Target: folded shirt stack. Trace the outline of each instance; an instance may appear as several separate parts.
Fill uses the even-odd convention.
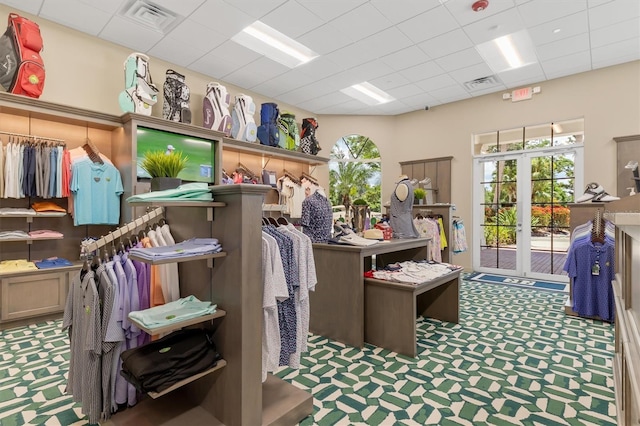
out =
[[[34,239],[43,238],[62,238],[64,235],[61,233],[56,231],[50,230],[35,230],[29,232],[29,237]]]
[[[34,263],[25,259],[18,259],[16,260],[8,260],[0,261],[0,273],[17,272],[25,271],[30,270],[36,270],[38,269]]]
[[[29,234],[23,231],[19,230],[10,230],[8,231],[0,231],[0,240],[9,239],[25,239],[29,238]]]
[[[13,215],[18,216],[22,216],[27,215],[34,216],[36,215],[36,211],[30,208],[19,208],[3,207],[5,208],[0,208],[0,216],[11,216]]]
[[[32,203],[32,209],[39,214],[44,215],[48,213],[66,213],[66,210],[62,207],[50,201],[43,201],[41,202],[36,202]]]
[[[46,269],[64,267],[69,266],[73,266],[73,263],[66,259],[55,257],[51,257],[53,258],[43,259],[44,260],[34,262],[38,269]]]
[[[140,311],[133,311],[128,314],[129,318],[136,321],[151,330],[189,319],[205,315],[211,314],[216,312],[217,305],[210,303],[212,302],[202,301],[191,295],[172,302]]]
[[[182,184],[177,188],[168,190],[154,191],[148,193],[138,194],[127,198],[126,202],[164,201],[188,201],[209,202],[213,200],[212,194],[208,186],[208,184],[199,182]]]
[[[419,284],[429,281],[461,268],[459,266],[446,263],[405,261],[388,265],[384,270],[372,271],[373,278],[390,281],[397,282]]]
[[[132,248],[129,253],[145,260],[153,261],[153,260],[178,258],[188,256],[202,255],[220,252],[222,248],[217,238],[193,238],[173,245],[148,248]]]

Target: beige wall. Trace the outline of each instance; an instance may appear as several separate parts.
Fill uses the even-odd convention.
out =
[[[616,147],[612,137],[640,134],[640,61],[629,63],[538,84],[543,90],[531,100],[517,103],[502,100],[501,92],[398,116],[319,116],[318,137],[322,145],[321,156],[328,157],[332,146],[340,137],[354,133],[368,136],[376,143],[381,152],[383,172],[382,200],[387,201],[400,170],[399,161],[448,156],[452,156],[452,201],[457,207],[457,214],[465,220],[471,244],[472,160],[471,135],[475,133],[582,117],[585,121],[585,182],[598,181],[612,194],[616,190]],[[45,46],[42,56],[48,73],[42,100],[118,115],[122,113],[116,99],[124,87],[123,63],[132,50],[30,15],[21,13],[40,24]],[[161,91],[166,69],[171,68],[186,75],[186,81],[191,90],[191,106],[194,125],[202,125],[202,99],[207,82],[218,81],[226,85],[232,97],[240,92],[254,96],[257,111],[255,117],[258,122],[260,104],[271,100],[247,90],[151,57],[151,70],[154,80]],[[471,258],[470,252],[454,257],[454,262],[471,269]],[[294,112],[299,120],[313,113],[279,103],[280,108]],[[320,165],[315,172],[326,186],[328,182],[328,168]],[[12,9],[0,4],[0,16],[7,16]],[[153,116],[162,116],[160,100],[153,110]]]
[[[419,159],[452,156],[452,201],[457,207],[456,214],[464,219],[469,243],[471,246],[472,208],[472,151],[471,136],[476,133],[583,117],[585,122],[585,183],[597,181],[611,194],[616,193],[616,144],[612,137],[640,134],[640,61],[629,63],[540,83],[541,91],[530,100],[514,103],[502,100],[502,93],[496,93],[393,117],[331,116],[319,116],[320,127],[318,133],[324,152],[329,152],[333,144],[342,136],[355,133],[365,135],[375,142],[381,152],[383,177],[382,184],[383,203],[387,201],[394,186],[394,181],[400,172],[399,162]],[[470,252],[453,257],[453,262],[470,269],[472,265]]]

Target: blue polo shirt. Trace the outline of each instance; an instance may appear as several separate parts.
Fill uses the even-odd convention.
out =
[[[120,208],[120,196],[123,192],[123,188],[120,173],[112,164],[103,164],[95,163],[87,158],[74,163],[72,167],[72,179],[70,188],[74,195],[74,225],[95,224],[119,224]]]

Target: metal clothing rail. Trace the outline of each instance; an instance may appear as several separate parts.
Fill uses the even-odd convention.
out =
[[[65,140],[61,139],[42,136],[33,135],[16,133],[12,132],[0,131],[0,134],[28,138],[35,139],[39,139],[47,141],[53,141],[57,142],[66,143]]]
[[[156,218],[162,216],[164,211],[162,207],[159,207],[155,209],[111,232],[97,240],[89,243],[85,243],[81,244],[81,254],[85,255],[98,249],[116,240],[121,237],[131,233]]]

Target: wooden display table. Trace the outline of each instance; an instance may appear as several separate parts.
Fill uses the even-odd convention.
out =
[[[416,319],[419,315],[455,323],[459,323],[459,291],[462,268],[435,279],[419,284],[393,282],[371,278],[365,278],[365,342],[412,357],[417,356]]]
[[[317,243],[313,244],[318,283],[314,292],[310,292],[310,332],[360,348],[367,342],[395,350],[388,345],[396,346],[405,354],[415,355],[415,321],[417,312],[447,321],[458,322],[458,298],[460,270],[436,280],[416,286],[411,284],[411,289],[404,288],[407,284],[382,282],[391,286],[374,283],[365,283],[364,272],[370,270],[375,256],[375,264],[382,267],[390,263],[412,260],[423,260],[428,258],[428,239],[396,239],[365,247]],[[404,328],[401,346],[393,339],[387,339],[387,329],[380,326],[379,321],[389,321],[388,329],[399,334],[398,327]],[[379,320],[366,320],[367,311],[371,317],[380,316]],[[378,297],[383,308],[377,308]],[[413,310],[405,312],[414,303]],[[366,292],[370,302],[364,300]],[[392,298],[398,301],[391,304]],[[413,350],[405,349],[412,345]],[[410,315],[413,321],[407,321]],[[385,297],[389,303],[385,304]]]

